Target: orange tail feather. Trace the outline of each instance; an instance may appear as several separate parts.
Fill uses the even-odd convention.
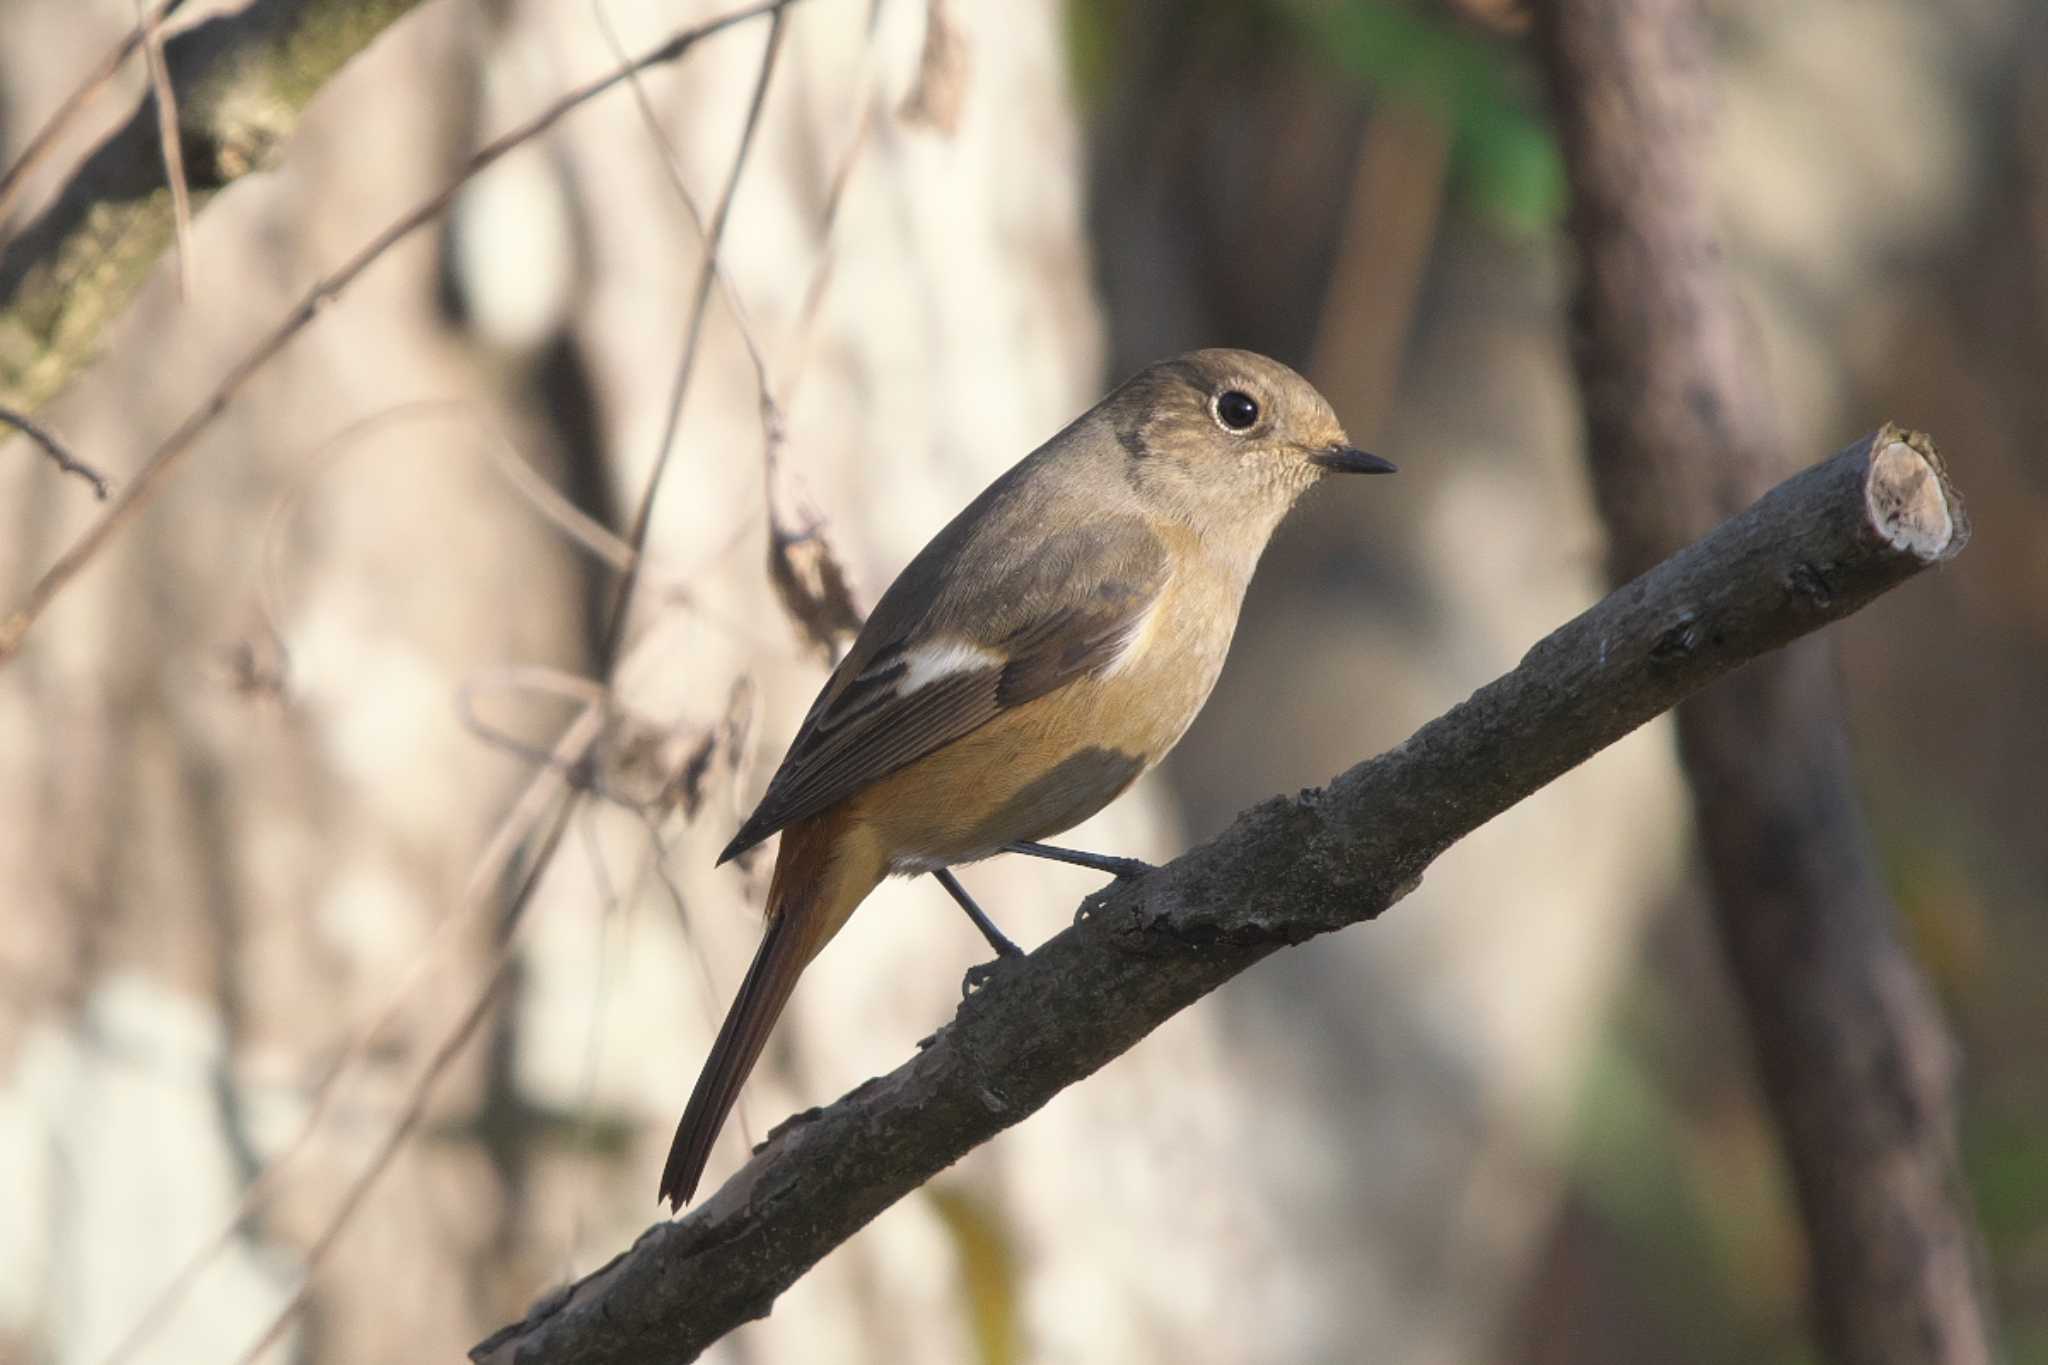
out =
[[[845,822],[830,812],[785,829],[770,888],[764,937],[708,1057],[681,1118],[662,1177],[659,1196],[678,1210],[693,1197],[716,1139],[805,967],[880,879],[883,869],[849,866],[851,850],[841,847]]]

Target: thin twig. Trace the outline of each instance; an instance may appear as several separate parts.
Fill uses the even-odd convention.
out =
[[[640,75],[634,71],[628,82],[644,127],[661,152],[670,183],[706,250],[708,264],[714,274],[720,292],[733,315],[745,349],[756,372],[757,383],[765,392],[769,386],[765,358],[741,296],[716,249],[711,230],[684,178],[679,151],[664,129]],[[629,58],[605,10],[600,6],[594,11],[605,41],[623,67]]]
[[[598,926],[597,973],[591,990],[584,1053],[573,1111],[577,1116],[574,1147],[585,1148],[597,1133],[596,1079],[603,1060],[606,1008],[617,958],[629,949],[630,918],[624,911],[628,903],[613,883],[596,823],[596,807],[580,804],[575,818],[601,910]],[[573,1265],[585,1239],[586,1200],[572,1201],[568,1239],[568,1260]],[[639,887],[631,888],[636,898]]]
[[[142,22],[129,32],[75,88],[25,146],[20,156],[0,178],[0,224],[4,224],[27,175],[46,158],[72,120],[102,93],[126,61],[144,42],[145,33],[161,26],[161,22],[181,7],[185,0],[158,0]]]
[[[510,979],[509,970],[513,958],[509,942],[499,949],[494,966],[465,1013],[433,1053],[397,1119],[373,1153],[368,1164],[346,1188],[341,1201],[318,1236],[303,1254],[304,1270],[300,1285],[253,1345],[238,1358],[237,1365],[254,1365],[281,1337],[304,1306],[313,1277],[367,1195],[417,1127],[420,1118],[441,1077],[479,1027],[498,994]]]
[[[862,617],[842,562],[824,534],[824,518],[801,508],[784,507],[793,498],[782,477],[781,459],[788,432],[782,414],[793,406],[798,385],[806,373],[817,321],[836,260],[833,235],[854,168],[868,145],[875,118],[873,20],[872,13],[854,100],[860,113],[829,186],[819,228],[820,249],[801,303],[784,384],[778,401],[764,389],[762,397],[763,445],[763,501],[768,523],[770,580],[784,609],[828,661],[835,664],[859,628]]]
[[[134,0],[148,74],[156,106],[161,154],[172,199],[174,232],[178,262],[179,296],[182,302],[193,298],[195,261],[193,254],[190,191],[186,175],[176,99],[163,51],[159,20],[144,9],[143,0]]]
[[[304,471],[271,505],[259,534],[254,574],[255,613],[277,659],[258,673],[248,654],[255,647],[244,644],[229,669],[232,684],[246,689],[255,684],[252,673],[280,691],[290,659],[283,586],[286,531],[315,483],[343,459],[353,456],[355,443],[390,425],[427,418],[467,417],[483,430],[490,443],[485,446],[486,457],[516,493],[569,541],[615,571],[622,568],[630,553],[611,531],[579,509],[536,472],[506,432],[480,403],[464,399],[437,399],[398,404],[357,420],[331,435],[303,461]]]
[[[555,821],[545,842],[523,863],[520,883],[507,898],[500,943],[488,976],[468,1010],[445,1037],[418,1078],[413,1094],[368,1164],[344,1192],[343,1200],[304,1256],[304,1277],[293,1296],[279,1311],[259,1340],[238,1360],[237,1365],[252,1365],[280,1336],[304,1306],[315,1273],[357,1209],[413,1131],[431,1095],[451,1063],[477,1031],[497,994],[509,979],[523,913],[551,862],[566,823]],[[578,720],[595,720],[594,709]]]
[[[464,728],[480,742],[542,768],[554,768],[572,790],[591,790],[607,801],[635,810],[640,804],[604,788],[594,762],[596,746],[566,761],[558,757],[559,745],[552,749],[527,742],[484,719],[476,705],[480,692],[530,693],[581,701],[607,715],[612,711],[612,697],[604,685],[585,676],[543,665],[525,664],[487,668],[464,678],[457,690],[457,711]]]
[[[259,609],[272,636],[282,644],[284,612],[283,555],[288,542],[285,533],[316,482],[342,460],[353,454],[353,445],[390,425],[430,418],[468,418],[490,439],[484,451],[492,466],[531,508],[570,542],[616,573],[631,561],[631,553],[611,530],[578,508],[542,477],[484,405],[468,399],[432,399],[398,404],[356,420],[327,437],[312,454],[300,461],[306,469],[272,504],[259,535],[257,559]]]
[[[86,480],[93,489],[96,498],[104,502],[110,494],[110,485],[107,478],[91,466],[76,458],[56,436],[27,416],[0,406],[0,422],[15,428],[27,436],[53,460],[60,471]]]
[[[696,945],[697,939],[691,926],[687,904],[680,887],[669,870],[667,862],[669,846],[662,838],[658,817],[653,811],[638,811],[647,832],[649,851],[648,868],[668,897],[679,930],[688,942]],[[707,1033],[715,1031],[719,1022],[717,1012],[718,985],[713,979],[704,952],[698,951],[688,954],[696,972],[705,1014],[703,1020]],[[754,1142],[753,1127],[748,1120],[747,1097],[743,1096],[735,1111],[750,1151]]]
[[[716,278],[719,246],[759,123],[768,86],[779,54],[789,0],[778,0],[740,140],[711,227],[705,232],[704,259],[700,268],[660,446],[626,540],[633,556],[616,587],[597,654],[601,675],[612,675],[617,669],[632,600],[637,589],[652,510],[673,450],[689,381],[698,351],[712,284]],[[574,814],[574,796],[559,806],[549,827],[529,855],[528,865],[535,870],[514,895],[506,913],[515,918],[524,914],[531,894]],[[636,63],[623,67],[618,78],[630,80],[642,66]]]
[[[793,405],[795,388],[807,368],[807,361],[825,294],[833,275],[837,256],[833,249],[834,233],[842,203],[856,165],[869,144],[875,119],[872,91],[872,56],[865,60],[857,107],[861,110],[828,190],[819,230],[821,251],[806,287],[798,315],[784,389],[779,398],[784,408]]]
[[[576,506],[537,471],[502,426],[486,418],[485,427],[497,444],[490,452],[494,466],[516,493],[525,498],[532,508],[569,541],[615,573],[623,573],[641,557],[608,527]],[[480,407],[476,409],[480,417],[485,415]]]
[[[771,582],[794,622],[830,657],[852,637],[860,623],[860,613],[854,604],[845,571],[823,535],[822,517],[791,518],[784,515],[778,480],[781,453],[787,441],[786,411],[776,396],[776,386],[742,298],[716,250],[716,245],[683,175],[680,156],[662,126],[637,76],[632,87],[645,126],[660,150],[672,185],[707,247],[709,265],[732,314],[754,371],[763,440],[762,458],[770,543]],[[829,196],[825,229],[827,237],[844,183],[844,167]],[[600,9],[599,19],[608,41],[624,60],[617,41]]]
[[[442,214],[470,179],[577,108],[623,82],[631,72],[673,62],[704,39],[747,20],[771,13],[779,26],[785,8],[796,0],[760,0],[678,33],[634,60],[628,70],[608,72],[563,96],[534,118],[485,145],[447,185],[388,226],[340,267],[316,283],[278,325],[265,335],[230,371],[178,428],[155,450],[99,522],[85,532],[37,581],[23,605],[0,622],[0,664],[12,657],[35,622],[101,550],[110,537],[138,513],[163,480],[252,377],[327,306],[394,245]]]
[[[456,1032],[445,1041],[434,1062],[423,1075],[414,1098],[368,1168],[350,1190],[336,1216],[308,1254],[306,1280],[243,1360],[252,1361],[276,1341],[299,1311],[318,1262],[333,1243],[345,1222],[415,1124],[427,1097],[446,1065],[481,1021],[491,997],[502,980],[506,959],[502,955],[491,979]],[[550,865],[575,808],[575,794],[571,790],[558,804],[541,837],[527,849],[523,864],[527,874],[506,898],[507,946],[511,940],[511,932],[521,921],[542,876]],[[774,13],[774,26],[739,153],[721,205],[717,226],[720,232],[738,180],[738,175],[759,116],[761,100],[779,43],[785,7],[795,0],[766,0],[762,3],[714,22],[717,27],[724,27],[743,18],[766,12]],[[644,543],[646,515],[659,481],[659,464],[642,502],[637,535],[630,544],[634,555],[622,582],[605,654],[615,653],[619,630],[641,562],[639,551]],[[588,708],[556,747],[555,758],[560,761],[577,728],[587,725],[594,728],[574,750],[585,754],[596,740],[599,711],[595,706]],[[694,356],[704,304],[708,299],[709,271],[701,273],[694,319],[685,353],[685,371]],[[608,77],[584,88],[584,98],[656,63],[644,56]],[[675,56],[697,38],[716,30],[710,24],[674,39],[662,49],[675,48]],[[553,109],[525,130],[528,137],[561,114]],[[672,415],[679,415],[680,394],[687,381],[687,372],[679,377]],[[487,149],[495,157],[517,144],[503,140]],[[436,198],[435,212],[452,196],[454,186]],[[673,436],[673,424],[665,437],[662,456],[664,464]],[[336,276],[344,283],[361,269],[359,265],[352,272],[346,268]],[[543,769],[542,778],[556,776],[553,762]],[[400,236],[418,223],[402,219]],[[0,658],[4,658],[8,641],[0,634]],[[707,263],[715,261],[716,251],[707,250]],[[422,223],[431,213],[419,212],[415,215]],[[320,297],[317,291],[309,303]],[[470,175],[478,168],[473,162]]]
[[[653,466],[630,525],[627,542],[637,556],[644,547],[650,527],[652,512],[673,452],[680,425],[684,401],[697,358],[710,294],[716,277],[719,248],[758,127],[785,30],[788,0],[782,0],[774,6],[771,26],[739,142],[706,237],[703,260],[694,288],[682,351],[670,391],[664,428]],[[600,666],[607,672],[615,665],[639,574],[638,558],[618,583],[600,648]],[[640,68],[637,63],[622,74],[627,80]]]
[[[630,83],[644,127],[660,151],[671,185],[700,236],[705,254],[705,268],[712,273],[731,313],[754,372],[763,436],[763,462],[771,477],[788,428],[765,355],[741,294],[718,253],[725,212],[740,169],[736,161],[718,219],[708,224],[687,184],[679,151],[662,124],[637,72]],[[655,858],[654,869],[670,897],[707,1001],[715,998],[709,965],[699,936],[691,929],[686,903],[663,861],[665,853],[653,812],[641,810]],[[735,1115],[743,1139],[750,1149],[754,1140],[754,1125],[744,1097]],[[600,26],[615,55],[623,61],[624,51],[602,8],[597,11]],[[757,87],[757,98],[765,88],[776,51],[772,36]],[[832,188],[827,217],[828,231],[848,167],[843,167]],[[688,373],[682,372],[672,396],[671,423],[675,421]],[[737,683],[728,705],[728,722],[742,702],[742,687]],[[693,318],[685,364],[694,350],[700,313]],[[872,43],[863,48],[863,93],[872,53]],[[771,537],[777,536],[772,498],[769,507]],[[739,159],[746,155],[743,139]],[[673,424],[667,438],[673,440]]]
[[[399,979],[339,1048],[334,1061],[314,1085],[307,1113],[290,1141],[245,1190],[240,1200],[212,1237],[193,1254],[139,1316],[101,1365],[118,1365],[133,1356],[182,1303],[205,1270],[230,1246],[240,1227],[268,1202],[331,1112],[345,1077],[352,1075],[379,1039],[389,1030],[461,929],[471,925],[481,911],[494,903],[490,893],[501,884],[519,848],[563,791],[560,773],[585,755],[601,733],[601,712],[589,704],[565,730],[548,764],[540,769],[500,821],[473,866],[456,907],[435,924]]]

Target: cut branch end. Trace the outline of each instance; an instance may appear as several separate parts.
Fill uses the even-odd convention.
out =
[[[1930,438],[1889,424],[1876,437],[1865,490],[1867,511],[1871,524],[1891,547],[1930,562],[1946,559],[1960,550],[1968,538],[1967,519]]]

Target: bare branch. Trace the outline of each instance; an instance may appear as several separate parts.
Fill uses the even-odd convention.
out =
[[[780,475],[780,457],[787,440],[785,407],[739,291],[715,251],[722,224],[708,225],[683,177],[676,147],[663,129],[638,78],[632,83],[644,126],[661,151],[674,190],[706,244],[708,265],[730,310],[755,373],[763,441],[763,465],[767,507],[769,578],[787,613],[828,662],[849,643],[863,621],[846,572],[824,533],[824,519],[806,509],[796,510]],[[821,234],[826,243],[805,298],[795,362],[785,383],[785,393],[792,393],[808,353],[808,337],[829,271],[831,232],[852,166],[866,143],[872,61],[872,43],[863,48],[857,106],[864,112],[828,192]],[[772,44],[764,55],[760,89],[764,91],[768,65],[775,58]],[[599,11],[607,40],[624,61],[617,39]],[[685,364],[694,358],[697,331],[694,319]],[[681,399],[680,386],[671,398]],[[671,407],[671,423],[679,414]]]
[[[513,149],[537,136],[569,113],[624,81],[631,71],[674,62],[702,40],[742,22],[766,14],[780,15],[793,0],[761,0],[680,32],[636,59],[629,70],[613,71],[566,94],[534,118],[485,145],[448,185],[396,220],[345,263],[315,284],[295,307],[238,362],[207,397],[150,456],[107,513],[42,575],[21,607],[0,621],[0,665],[12,657],[37,619],[97,554],[109,538],[140,510],[146,500],[253,375],[391,247],[444,212],[465,183]]]
[[[871,42],[862,59],[853,127],[826,194],[819,231],[822,248],[804,293],[791,346],[792,357],[786,368],[785,385],[777,400],[784,409],[792,405],[796,388],[805,373],[825,293],[831,281],[836,257],[833,248],[835,230],[852,174],[871,141],[875,118],[872,89],[874,60]]]
[[[689,1360],[729,1329],[767,1312],[781,1291],[890,1204],[1127,1049],[1169,1017],[1278,949],[1378,915],[1411,890],[1431,863],[1455,841],[1712,680],[1855,609],[1961,548],[1968,531],[1940,463],[1926,439],[1889,426],[1786,484],[1535,645],[1517,667],[1385,755],[1350,769],[1323,789],[1255,805],[1221,836],[1149,875],[1089,897],[1073,925],[1021,960],[1007,959],[912,1060],[827,1107],[784,1123],[736,1176],[684,1220],[656,1224],[625,1253],[473,1349],[471,1358],[491,1365]]]
[[[801,529],[793,529],[783,504],[778,473],[780,454],[787,440],[787,424],[764,353],[737,288],[716,252],[715,228],[707,223],[685,183],[677,150],[664,131],[638,78],[632,84],[644,125],[660,149],[674,189],[711,253],[706,260],[734,319],[755,374],[763,443],[764,482],[767,488],[769,578],[787,612],[828,661],[849,642],[862,621],[853,600],[847,576],[824,536],[822,517],[807,517]],[[694,318],[686,357],[693,357],[698,333]],[[606,24],[606,36],[617,51],[617,41]],[[773,60],[773,49],[764,58],[764,87],[767,63]],[[826,220],[836,208],[836,194]],[[680,386],[672,397],[681,399]]]
[[[333,1050],[337,1058],[314,1086],[306,1114],[294,1136],[248,1187],[215,1236],[194,1253],[148,1305],[101,1365],[119,1365],[133,1358],[188,1297],[204,1272],[232,1245],[237,1232],[269,1202],[332,1112],[344,1078],[353,1073],[394,1023],[464,930],[472,929],[479,914],[498,905],[495,895],[530,833],[562,795],[561,773],[579,762],[601,732],[600,708],[591,703],[566,727],[546,765],[542,766],[498,825],[473,866],[457,906],[438,922],[390,991]],[[478,999],[437,1048],[436,1057],[418,1078],[409,1108],[422,1107],[445,1067],[481,1021],[514,951],[513,921],[505,923],[497,958]],[[388,1134],[377,1161],[359,1176],[344,1204],[321,1235],[318,1247],[328,1246],[411,1127],[402,1115]],[[305,1291],[303,1287],[265,1337],[296,1312]],[[317,1266],[317,1255],[307,1258],[308,1280]]]
[[[716,250],[723,226],[708,223],[683,175],[680,153],[662,125],[638,71],[628,74],[631,90],[644,128],[659,149],[669,181],[707,250],[704,268],[712,272],[719,290],[732,314],[761,389],[765,396],[770,387],[765,357],[738,289]],[[776,56],[773,42],[764,53],[762,73],[757,77],[756,95],[729,180],[735,184],[757,123],[768,76]],[[622,68],[631,60],[601,7],[596,13],[604,38]],[[672,406],[670,421],[677,415]]]
[[[596,773],[596,742],[560,761],[553,750],[531,743],[486,720],[477,706],[480,696],[488,693],[535,694],[582,702],[607,723],[614,708],[609,690],[595,680],[546,665],[530,664],[484,668],[464,679],[457,690],[456,707],[464,728],[479,742],[541,768],[555,768],[566,785],[575,790],[596,790],[603,798],[636,810],[638,804],[617,796],[603,785]]]
[[[14,200],[29,173],[44,161],[73,120],[101,95],[130,56],[142,45],[146,33],[183,6],[184,0],[160,0],[146,12],[143,21],[128,33],[78,85],[30,140],[13,165],[0,178],[0,223],[4,223],[13,209]]]
[[[1898,920],[1861,821],[1832,652],[1818,640],[1793,648],[1679,709],[1678,726],[1720,938],[1749,1023],[1765,1093],[1783,1139],[1812,1253],[1811,1290],[1823,1348],[1839,1365],[1987,1365],[1999,1354],[1978,1236],[1956,1151],[1952,1045],[1931,994],[1895,932]],[[1594,482],[1619,576],[1637,573],[1775,481],[1786,462],[1764,376],[1717,239],[1709,169],[1713,147],[1711,50],[1696,0],[1550,0],[1537,8],[1573,193],[1573,230],[1580,266],[1574,331]],[[1827,559],[1796,564],[1802,591],[1825,596],[1833,587]]]
[[[27,436],[47,454],[62,472],[82,478],[90,484],[98,501],[106,501],[110,492],[109,480],[93,467],[77,459],[55,435],[25,415],[5,408],[0,408],[0,424],[12,426]]]
[[[803,503],[781,465],[787,430],[782,417],[806,371],[815,325],[834,267],[833,233],[852,173],[869,143],[874,122],[872,25],[856,99],[859,115],[827,192],[819,231],[822,247],[801,303],[789,368],[779,402],[764,390],[762,400],[764,432],[763,481],[768,524],[768,575],[779,601],[811,646],[829,665],[849,646],[864,620],[848,573],[826,534],[825,518]]]
[[[606,671],[615,663],[639,576],[639,554],[644,549],[654,507],[679,433],[683,404],[694,369],[712,288],[717,278],[719,248],[759,124],[767,92],[779,55],[786,22],[786,2],[774,5],[771,26],[733,162],[705,237],[704,258],[694,287],[683,347],[669,396],[667,417],[655,460],[628,531],[627,542],[637,556],[618,582],[604,634],[599,663]],[[628,79],[639,69],[634,65],[621,72]]]
[[[450,1028],[427,1061],[402,1109],[372,1153],[367,1165],[345,1186],[342,1199],[304,1255],[304,1275],[296,1291],[272,1319],[262,1334],[237,1360],[237,1365],[255,1365],[281,1338],[304,1305],[314,1275],[371,1190],[414,1131],[438,1082],[483,1022],[509,978],[513,955],[509,943],[500,946],[491,970],[459,1020]]]
[[[195,265],[192,242],[190,190],[185,171],[175,93],[164,54],[159,20],[144,9],[142,0],[134,0],[155,108],[160,148],[166,180],[170,188],[179,273],[179,298],[188,302],[192,296]]]
[[[705,234],[704,262],[699,271],[686,338],[670,398],[669,413],[654,467],[641,498],[627,542],[628,558],[615,591],[599,652],[599,668],[606,676],[616,670],[633,596],[638,586],[652,509],[680,424],[681,409],[696,356],[711,286],[719,274],[718,248],[759,121],[769,83],[779,54],[788,0],[775,0],[753,12],[772,11],[773,18],[743,130],[712,225]],[[505,913],[514,923],[522,917],[576,810],[574,792],[555,809],[549,823],[532,838],[526,861],[530,873],[510,895]],[[632,81],[646,62],[625,63],[612,79]],[[749,347],[758,367],[762,364],[760,353]]]
[[[633,556],[610,530],[578,508],[539,474],[485,405],[466,399],[430,399],[398,404],[353,421],[326,439],[310,454],[294,461],[302,469],[297,478],[272,504],[258,538],[256,597],[265,629],[282,651],[284,631],[284,553],[289,543],[287,533],[314,484],[340,461],[355,454],[357,443],[393,425],[427,419],[461,418],[477,426],[489,441],[484,452],[510,488],[569,543],[613,571],[621,571]]]

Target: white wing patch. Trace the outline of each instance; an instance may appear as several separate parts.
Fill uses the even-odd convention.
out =
[[[1114,677],[1132,665],[1149,647],[1155,634],[1165,593],[1161,591],[1131,625],[1115,655],[1101,671],[1103,677]]]
[[[905,652],[901,660],[907,669],[892,688],[896,696],[903,697],[944,678],[961,673],[999,668],[1009,662],[1006,655],[966,640],[956,639],[937,639],[921,643]]]

